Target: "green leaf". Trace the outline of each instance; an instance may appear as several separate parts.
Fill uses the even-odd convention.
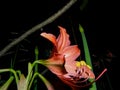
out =
[[[11,76],[0,88],[0,90],[7,90],[14,78],[14,76]]]
[[[84,31],[83,27],[80,25],[79,26],[79,30],[81,34],[83,43],[84,50],[86,63],[91,66],[92,70],[93,70],[91,59],[89,50],[86,37]],[[97,90],[96,83],[93,83],[91,88],[88,90]],[[90,80],[90,82],[92,81],[94,80]]]

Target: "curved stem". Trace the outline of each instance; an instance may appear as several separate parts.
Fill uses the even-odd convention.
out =
[[[30,90],[31,87],[34,80],[37,75],[36,73],[35,73],[32,78],[30,83],[28,87],[28,90]]]
[[[33,69],[36,64],[42,64],[44,63],[40,60],[37,60],[32,63],[34,64],[29,63],[30,65],[30,67],[28,67],[28,74],[26,79],[27,85],[28,86],[30,81],[32,77],[32,71]]]
[[[8,88],[14,79],[14,76],[10,76],[10,77],[0,88],[0,90],[8,90]]]
[[[5,72],[12,72],[12,74],[13,72],[17,85],[19,80],[17,75],[15,71],[16,70],[11,69],[0,69],[0,73]]]
[[[22,41],[24,39],[31,34],[36,31],[48,24],[49,24],[59,17],[61,15],[71,7],[77,0],[70,0],[62,9],[58,10],[58,12],[53,15],[41,23],[33,27],[19,37],[9,44],[4,48],[0,51],[0,57],[4,55],[4,53],[5,53],[11,48],[15,45]]]
[[[36,76],[37,76],[43,81],[46,86],[48,90],[54,90],[53,86],[52,86],[48,80],[43,76],[40,74],[36,72],[33,76],[33,77],[28,88],[28,90],[30,90],[32,84]]]

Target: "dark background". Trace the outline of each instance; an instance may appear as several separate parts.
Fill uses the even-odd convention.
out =
[[[83,50],[81,38],[80,34],[78,30],[78,25],[81,24],[84,28],[89,47],[91,55],[95,64],[94,66],[96,71],[97,72],[99,73],[105,67],[109,68],[108,69],[108,74],[106,77],[104,76],[105,79],[98,81],[98,86],[100,83],[102,89],[99,90],[118,90],[119,86],[118,88],[117,82],[119,77],[118,73],[119,73],[119,41],[119,7],[118,2],[114,1],[104,0],[89,0],[87,4],[82,11],[80,7],[82,4],[82,0],[81,1],[77,0],[79,1],[74,5],[67,11],[52,23],[47,25],[41,29],[32,34],[10,50],[6,53],[6,55],[0,58],[0,68],[6,68],[10,67],[10,60],[8,59],[14,58],[17,60],[16,63],[14,67],[18,69],[21,69],[25,74],[27,69],[27,64],[28,62],[32,62],[34,59],[34,50],[35,46],[38,46],[40,50],[40,58],[45,58],[49,57],[49,53],[45,54],[52,46],[46,39],[42,38],[39,34],[43,31],[50,32],[56,35],[57,36],[59,32],[57,26],[60,25],[66,28],[68,33],[72,36],[70,38],[73,44],[75,44],[74,37],[72,32],[72,28],[74,28],[75,32],[75,36],[77,40],[77,44],[78,44],[83,54]],[[3,48],[12,41],[37,24],[41,23],[43,21],[53,14],[68,2],[70,0],[41,0],[38,2],[36,1],[27,3],[25,2],[16,2],[12,3],[8,2],[2,2],[1,5],[2,5],[0,9],[0,28],[1,26],[0,33],[0,51]],[[109,57],[107,56],[108,52],[112,52],[112,56]],[[108,77],[110,78],[110,82],[112,86],[108,86],[110,85],[107,78]],[[99,62],[98,66],[95,66],[96,65],[96,61],[94,60],[98,60]],[[16,53],[17,51],[17,57],[15,57]],[[24,68],[21,68],[21,64],[22,66]],[[104,83],[108,83],[108,84],[104,84]]]

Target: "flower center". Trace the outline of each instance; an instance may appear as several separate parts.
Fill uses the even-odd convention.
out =
[[[71,80],[76,83],[79,83],[87,81],[89,77],[89,73],[87,73],[85,69],[86,67],[90,69],[91,67],[88,65],[83,61],[78,61],[77,60],[76,65],[75,73],[71,74],[69,72],[68,77],[70,77]]]

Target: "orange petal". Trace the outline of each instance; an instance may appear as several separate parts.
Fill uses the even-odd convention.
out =
[[[53,73],[57,75],[62,75],[66,73],[66,71],[64,67],[65,59],[64,61],[64,56],[60,54],[55,54],[53,57],[45,61],[45,63],[46,65],[44,66],[48,67],[49,70]]]
[[[76,61],[71,61],[73,62],[66,62],[64,66],[67,72],[68,73],[72,74],[76,73]]]
[[[76,60],[76,59],[80,54],[80,50],[77,45],[71,45],[73,46],[69,46],[64,49],[62,53],[64,56],[65,54],[65,58],[66,62],[70,62]]]
[[[89,73],[89,78],[92,79],[96,78],[95,77],[94,73],[90,70],[92,69],[90,69],[86,66],[82,66],[80,67],[84,69],[84,73],[82,74],[85,79],[88,75]]]
[[[56,45],[56,36],[53,35],[53,34],[42,32],[44,33],[39,34],[50,41],[54,44],[55,47]]]
[[[67,34],[66,29],[60,26],[59,25],[60,33],[57,39],[57,44],[58,42],[57,48],[60,53],[64,48],[65,47],[70,45],[69,35]]]

